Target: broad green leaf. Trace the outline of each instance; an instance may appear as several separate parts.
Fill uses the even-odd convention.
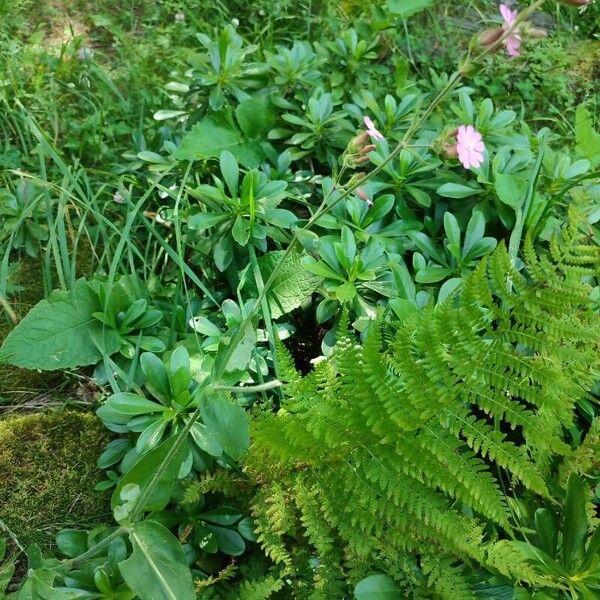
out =
[[[246,136],[251,139],[256,139],[272,128],[276,117],[270,108],[267,96],[261,97],[252,97],[241,101],[235,109],[236,118],[241,129]]]
[[[98,459],[97,464],[99,468],[105,469],[115,464],[121,460],[129,450],[130,448],[129,440],[125,439],[116,439],[108,443],[104,451]]]
[[[206,525],[207,529],[213,532],[217,539],[218,543],[218,547],[220,551],[231,556],[240,556],[245,550],[245,543],[243,538],[237,531],[222,527],[211,525]]]
[[[276,319],[288,313],[302,305],[312,294],[321,281],[321,278],[305,268],[301,261],[301,255],[297,253],[290,253],[285,260],[285,264],[281,264],[267,295],[272,318]],[[284,251],[271,251],[258,260],[263,279],[266,281],[284,257]],[[254,282],[247,282],[250,292],[256,291]]]
[[[225,452],[236,461],[245,453],[249,446],[249,425],[247,415],[243,408],[234,403],[221,394],[212,393],[208,396],[204,397],[201,402],[201,413],[202,419],[207,428],[217,439]]]
[[[219,457],[223,454],[223,450],[219,442],[213,433],[203,423],[195,422],[191,429],[190,433],[197,446],[210,455],[215,457]]]
[[[101,310],[97,297],[85,280],[81,279],[76,282],[71,292],[56,291],[33,307],[21,322],[11,331],[0,348],[0,362],[12,364],[23,368],[49,370],[63,369],[94,364],[102,358],[102,354],[94,342],[94,338],[100,340],[104,339],[105,352],[112,354],[120,348],[120,341],[114,336],[103,336],[103,325],[91,315]]]
[[[174,154],[175,158],[182,160],[191,160],[206,159],[220,156],[223,151],[227,150],[231,152],[240,163],[249,168],[254,168],[259,166],[263,154],[259,144],[246,142],[240,133],[231,125],[222,120],[218,121],[212,117],[207,117],[195,125],[184,137],[179,148]]]
[[[133,550],[132,555],[126,560],[118,564],[119,568],[126,583],[137,595],[142,600],[195,600],[196,596],[190,571],[181,544],[164,526],[152,521],[143,521],[134,524],[130,530],[129,535]]]
[[[500,201],[516,209],[521,206],[526,197],[528,182],[521,177],[510,174],[495,173],[494,182],[496,192]]]
[[[357,294],[356,286],[351,282],[347,281],[342,284],[336,288],[335,292],[336,296],[340,302],[344,302],[353,300]]]
[[[575,135],[577,144],[576,149],[579,154],[590,161],[594,167],[600,163],[600,132],[596,131],[593,126],[592,115],[584,105],[578,107],[576,114]]]
[[[88,536],[87,532],[81,530],[67,529],[59,532],[55,538],[57,546],[62,553],[71,558],[84,553],[88,548]]]
[[[167,439],[154,449],[143,455],[120,480],[113,493],[111,503],[113,509],[123,503],[121,492],[126,485],[136,484],[143,493],[159,468],[165,461],[167,456],[173,447],[177,439],[175,435]],[[181,466],[188,453],[186,444],[182,444],[172,457],[154,488],[144,503],[143,509],[148,511],[161,510],[168,504],[176,484]]]
[[[398,15],[404,18],[408,17],[426,8],[432,4],[434,0],[387,0],[387,5],[390,13]]]
[[[354,590],[354,596],[356,600],[399,600],[403,597],[400,588],[391,577],[381,574],[368,576],[360,581],[356,586]]]

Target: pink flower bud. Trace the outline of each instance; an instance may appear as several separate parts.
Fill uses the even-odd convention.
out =
[[[477,42],[480,47],[485,50],[490,50],[495,46],[499,47],[499,43],[503,35],[504,31],[502,27],[497,27],[492,29],[487,29],[478,35]]]
[[[368,195],[363,188],[357,188],[356,193],[357,191],[357,196],[362,200],[367,203],[367,204],[370,208],[373,204],[372,200],[370,199]]]
[[[558,0],[564,4],[574,6],[580,6],[578,7],[590,5],[591,1],[591,0]]]

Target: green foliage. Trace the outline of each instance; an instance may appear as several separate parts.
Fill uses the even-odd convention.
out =
[[[137,458],[154,449],[165,439],[177,435],[189,422],[192,414],[199,409],[202,418],[191,425],[189,432],[189,448],[184,454],[191,453],[188,470],[181,475],[186,476],[193,465],[202,472],[217,459],[226,463],[228,459],[238,460],[248,448],[248,420],[243,409],[218,393],[204,394],[192,377],[189,354],[184,346],[178,346],[165,361],[151,353],[143,353],[139,359],[148,396],[131,392],[119,392],[112,394],[98,410],[97,414],[110,430],[122,433],[131,432],[138,435],[133,449],[127,444],[112,445],[100,460],[108,467],[123,458],[121,465],[125,472]],[[153,463],[151,460],[149,468],[151,473]]]
[[[548,579],[548,588],[545,592],[549,598],[564,598],[569,596],[563,590],[570,589],[576,597],[585,599],[594,597],[600,589],[600,530],[596,527],[589,527],[588,516],[589,491],[581,477],[572,473],[568,480],[565,500],[560,514],[553,508],[538,508],[526,524],[533,532],[533,536],[525,535],[525,541],[510,542],[522,552],[536,570]]]
[[[102,328],[93,315],[101,309],[97,297],[85,281],[79,280],[72,292],[56,291],[47,299],[40,301],[15,328],[6,338],[1,348],[3,362],[30,369],[36,368],[49,370],[93,364],[102,358],[102,354],[95,342],[95,337],[102,340]],[[109,354],[116,351],[119,347],[115,339],[109,345]]]
[[[545,498],[550,495],[545,482],[554,457],[570,453],[564,430],[572,425],[578,400],[586,397],[598,377],[600,365],[591,343],[600,333],[600,320],[589,306],[589,287],[581,282],[581,276],[598,274],[600,251],[586,243],[574,220],[551,244],[551,251],[537,258],[529,241],[526,249],[527,265],[522,272],[516,270],[502,245],[467,278],[457,300],[426,308],[385,333],[385,345],[377,328],[372,327],[363,347],[342,336],[330,360],[319,364],[313,373],[286,387],[286,402],[277,415],[263,415],[257,422],[246,469],[262,486],[253,505],[259,540],[269,556],[291,574],[298,572],[293,552],[286,543],[287,536],[304,543],[327,565],[341,551],[346,560],[374,561],[378,555],[400,551],[419,553],[422,572],[429,572],[434,589],[443,598],[453,598],[451,584],[446,584],[455,560],[475,562],[510,579],[537,584],[541,579],[511,545],[496,536],[514,529],[503,487],[530,491]],[[429,552],[449,561],[427,568]],[[486,533],[485,523],[494,524],[496,535]]]
[[[96,464],[108,471],[96,490],[113,489],[111,507],[118,526],[89,529],[77,518],[56,537],[56,557],[30,548],[18,600],[41,598],[287,598],[412,597],[416,600],[549,597],[593,595],[597,576],[594,485],[598,480],[598,391],[598,209],[565,227],[567,207],[573,203],[597,205],[594,53],[585,16],[597,16],[596,8],[554,10],[556,32],[535,43],[523,25],[523,57],[508,61],[503,50],[475,66],[479,30],[501,21],[495,3],[392,0],[368,5],[358,2],[166,0],[122,10],[109,0],[4,5],[0,0],[2,64],[0,87],[0,304],[16,327],[2,348],[2,358],[33,368],[71,368],[94,364],[104,424],[119,436],[106,445]],[[482,166],[465,170],[456,157],[456,127],[471,124],[482,134],[485,148]],[[39,257],[41,276],[17,282],[23,255]],[[46,296],[26,317],[28,287],[42,281]],[[246,459],[250,441],[247,408],[255,417],[253,446]],[[295,368],[311,361],[317,366],[303,378]],[[84,381],[92,373],[79,369],[72,377]],[[533,14],[536,26],[551,17]]]
[[[8,418],[0,421],[0,503],[2,507],[1,518],[15,534],[22,545],[37,542],[47,547],[52,544],[53,535],[57,530],[66,526],[79,526],[83,523],[93,524],[106,519],[111,511],[105,494],[94,491],[94,486],[101,478],[101,472],[95,466],[97,457],[109,437],[99,421],[93,416],[72,412],[58,412]]]
[[[119,564],[119,568],[126,582],[132,590],[142,598],[162,598],[172,600],[193,600],[197,597],[194,592],[191,574],[185,563],[185,558],[181,547],[177,541],[167,529],[156,523],[150,522],[141,522],[134,525],[129,534],[133,549],[132,555],[126,560]]]

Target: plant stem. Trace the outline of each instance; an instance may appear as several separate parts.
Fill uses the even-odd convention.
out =
[[[70,568],[79,563],[84,561],[88,558],[95,556],[98,552],[111,543],[113,540],[122,535],[127,531],[127,528],[121,526],[105,538],[96,544],[86,552],[74,558],[62,562]]]

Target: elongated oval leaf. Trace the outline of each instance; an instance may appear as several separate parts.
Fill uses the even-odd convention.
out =
[[[128,585],[137,595],[142,600],[196,600],[191,573],[186,562],[183,549],[177,539],[164,527],[156,522],[148,521],[135,523],[130,532],[130,539],[133,549],[132,555],[126,560],[118,564],[123,577]]]

